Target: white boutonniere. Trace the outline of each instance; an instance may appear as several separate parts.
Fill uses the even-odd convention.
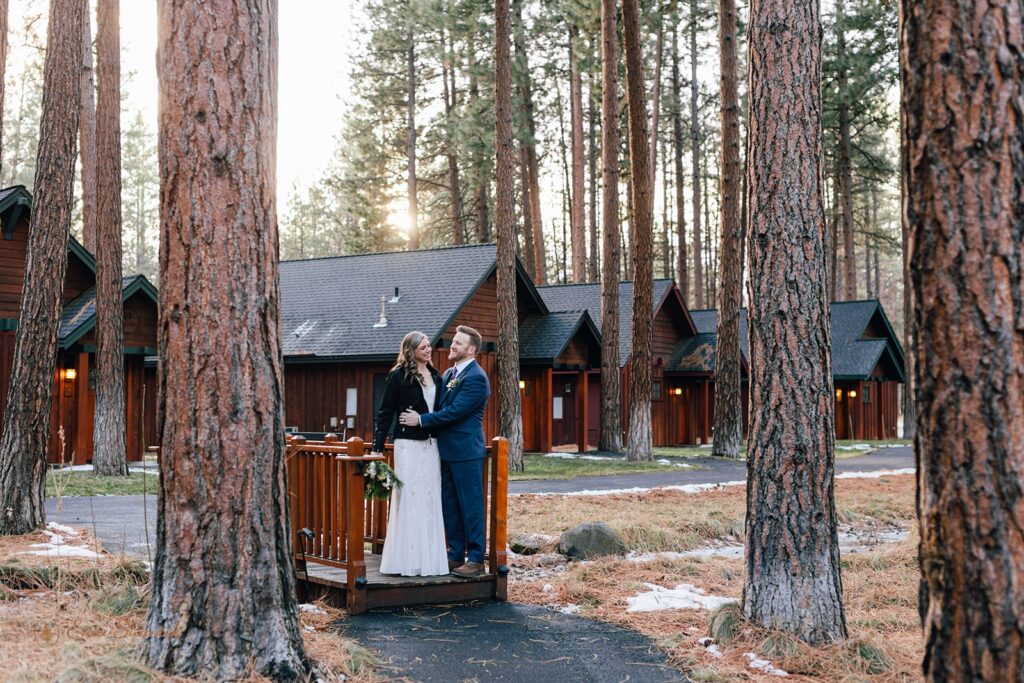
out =
[[[446,386],[447,390],[451,391],[461,383],[462,379],[460,378],[453,378],[448,382]]]

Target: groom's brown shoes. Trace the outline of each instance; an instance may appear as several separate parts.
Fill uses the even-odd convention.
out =
[[[451,572],[457,568],[462,566],[465,562],[458,560],[448,560],[448,568],[450,572]]]
[[[466,563],[451,571],[453,575],[465,579],[477,577],[483,574],[484,567],[484,563],[478,563],[466,562]]]

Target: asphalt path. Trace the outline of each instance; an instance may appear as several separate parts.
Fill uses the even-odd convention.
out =
[[[47,498],[47,519],[69,525],[90,528],[109,552],[148,559],[155,544],[156,496],[124,496],[67,497],[59,501],[53,498]],[[680,468],[674,471],[588,477],[565,480],[510,481],[510,493],[560,493],[700,484],[713,484],[746,479],[746,463],[707,457],[687,460],[702,469]],[[912,449],[908,447],[880,448],[871,454],[835,460],[837,473],[903,469],[914,467]]]
[[[651,640],[635,632],[592,620],[563,614],[537,606],[506,603],[474,603],[466,605],[377,610],[337,622],[341,631],[364,646],[379,653],[387,666],[378,672],[390,679],[432,682],[480,681],[617,682],[635,681],[656,683],[687,680],[680,671],[669,667]]]

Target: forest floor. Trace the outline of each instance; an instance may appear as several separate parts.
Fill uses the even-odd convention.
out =
[[[667,490],[588,496],[511,496],[509,514],[510,534],[533,533],[555,537],[566,529],[587,521],[605,521],[622,536],[631,552],[629,556],[555,565],[552,555],[513,556],[509,600],[543,606],[631,629],[652,638],[674,664],[693,681],[778,680],[755,665],[783,670],[795,681],[918,681],[923,644],[917,608],[918,577],[913,474],[835,481],[845,608],[851,638],[845,644],[812,648],[790,637],[751,626],[739,618],[737,608],[707,609],[741,599],[744,572],[742,546],[746,489],[742,486],[727,486],[695,493]]]
[[[13,683],[56,681],[67,683],[105,683],[110,681],[163,682],[187,680],[161,674],[141,663],[136,656],[143,637],[149,597],[149,574],[143,562],[104,553],[87,530],[52,524],[43,532],[0,538],[0,679]],[[343,616],[340,611],[324,605],[304,605],[300,614],[306,651],[333,679],[354,682],[375,680],[373,672],[381,662],[372,653],[328,626]],[[255,674],[240,680],[252,683],[270,680]]]

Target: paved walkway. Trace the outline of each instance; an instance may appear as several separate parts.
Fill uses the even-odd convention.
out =
[[[145,559],[150,558],[149,546],[155,542],[156,496],[135,496],[71,497],[61,500],[62,511],[58,514],[56,499],[47,499],[47,520],[91,528],[106,548],[113,553],[123,553]],[[697,484],[719,483],[746,479],[746,464],[741,461],[728,461],[709,457],[688,461],[700,465],[703,469],[617,475],[560,480],[517,481],[510,483],[510,493],[562,493],[592,490],[605,490]],[[880,449],[868,455],[836,460],[836,473],[902,469],[914,467],[911,447],[893,447]]]
[[[390,668],[381,672],[391,678],[427,682],[492,681],[605,682],[638,681],[655,683],[686,680],[680,672],[666,665],[664,657],[649,639],[635,632],[583,618],[566,615],[535,606],[506,603],[476,603],[453,609],[449,606],[381,610],[340,621],[341,630],[364,646],[380,653]]]

